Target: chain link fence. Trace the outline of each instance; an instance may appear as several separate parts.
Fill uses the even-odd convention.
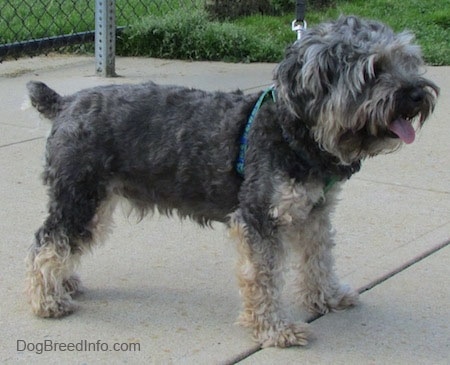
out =
[[[92,43],[95,36],[95,1],[89,0],[1,0],[0,5],[0,62],[7,57],[17,57],[23,55],[35,55],[69,46]],[[187,10],[204,6],[206,0],[116,0],[116,25],[119,30],[131,24],[141,17],[153,14],[161,15],[172,10],[181,8]]]

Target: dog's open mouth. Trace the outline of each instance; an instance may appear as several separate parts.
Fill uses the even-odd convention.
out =
[[[399,117],[390,123],[388,127],[391,132],[397,137],[401,139],[404,143],[409,144],[415,141],[415,131],[410,119]]]

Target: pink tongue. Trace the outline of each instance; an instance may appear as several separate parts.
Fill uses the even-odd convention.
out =
[[[413,142],[415,138],[415,131],[411,123],[403,118],[399,118],[394,121],[389,125],[389,129],[398,136],[401,140],[407,144],[409,144]]]

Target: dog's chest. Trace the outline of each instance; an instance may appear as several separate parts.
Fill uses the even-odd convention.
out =
[[[311,182],[301,183],[297,182],[293,179],[287,179],[277,178],[269,214],[277,223],[277,225],[292,225],[303,224],[308,218],[313,209],[322,205],[326,201],[323,184]]]

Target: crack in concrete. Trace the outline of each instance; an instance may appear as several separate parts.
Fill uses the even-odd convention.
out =
[[[42,136],[41,136],[39,137],[35,137],[30,139],[14,142],[2,145],[0,145],[0,148],[4,148],[8,147],[25,143],[37,140],[47,138]]]
[[[450,244],[450,240],[447,240],[429,249],[409,260],[400,266],[385,274],[374,280],[366,285],[363,286],[357,290],[360,295],[370,290],[386,281],[410,267],[421,261],[444,248]],[[262,348],[258,345],[256,345],[237,355],[233,358],[220,364],[225,365],[232,365],[236,364],[245,359],[253,355],[262,350]],[[325,315],[318,314],[310,317],[304,322],[311,323]]]

